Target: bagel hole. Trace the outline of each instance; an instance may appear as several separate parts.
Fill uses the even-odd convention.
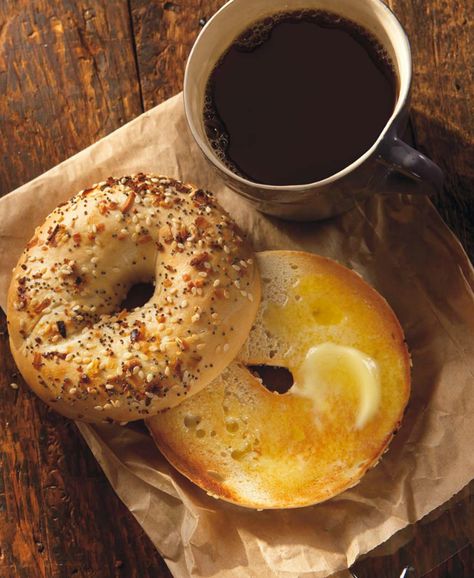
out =
[[[125,298],[122,302],[120,308],[129,311],[135,309],[135,308],[144,306],[152,297],[155,289],[152,283],[135,283],[129,290]]]
[[[247,367],[256,377],[260,379],[264,387],[268,390],[275,393],[283,394],[289,391],[294,382],[292,373],[286,368],[277,366],[263,365],[252,365]]]

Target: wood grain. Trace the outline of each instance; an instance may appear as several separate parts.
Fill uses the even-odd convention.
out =
[[[181,0],[160,2],[145,0],[130,0],[134,34],[135,38],[137,58],[144,105],[146,110],[160,103],[182,89],[184,74],[185,63],[193,43],[205,21],[224,4],[224,0]]]
[[[474,53],[472,49],[472,39],[474,35],[474,3],[463,0],[389,0],[389,4],[405,28],[411,43],[413,62],[412,109],[411,117],[416,147],[429,156],[442,167],[446,176],[444,191],[434,198],[434,202],[445,220],[456,233],[470,256],[474,259],[474,154]]]
[[[182,89],[185,60],[204,20],[223,4],[223,0],[4,0],[0,5],[0,195],[42,172]],[[73,424],[48,410],[24,387],[17,391],[8,386],[12,381],[22,384],[9,353],[4,315],[0,314],[0,578],[106,578],[113,577],[162,578],[171,576],[165,565],[128,510],[118,500]],[[447,175],[445,191],[434,200],[440,211],[473,256],[474,241],[472,141],[473,129],[473,57],[469,47],[474,19],[474,4],[461,0],[389,0],[412,42],[414,66],[412,130],[416,145],[443,167]],[[397,578],[403,564],[412,562],[426,578],[469,578],[474,575],[472,544],[474,540],[473,484],[453,500],[446,511],[414,527],[356,565],[358,577]]]
[[[138,115],[142,110],[131,32],[128,4],[126,0],[101,1],[71,0],[7,0],[0,3],[0,113],[2,125],[0,135],[0,193],[4,194],[82,149]]]
[[[0,514],[0,577],[45,578],[73,577],[81,578],[125,576],[161,578],[171,576],[164,563],[133,517],[115,495],[73,423],[51,412],[23,387],[9,353],[4,314],[0,318]],[[0,195],[25,182],[120,126],[142,112],[128,3],[120,0],[87,2],[62,0],[20,1],[0,2],[0,152]],[[21,383],[17,392],[9,386],[10,382]]]

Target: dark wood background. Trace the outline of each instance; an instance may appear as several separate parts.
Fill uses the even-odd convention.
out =
[[[202,23],[223,3],[218,0],[0,0],[0,195],[29,180],[181,90],[185,60]],[[0,577],[49,578],[170,577],[166,566],[137,523],[115,495],[73,424],[50,411],[23,386],[9,352],[4,314],[0,316]],[[434,201],[472,258],[474,251],[473,65],[471,45],[474,16],[473,3],[466,0],[390,0],[390,4],[411,38],[414,64],[413,103],[411,130],[416,146],[442,166],[447,176],[444,192]],[[474,574],[473,538],[474,534],[473,483],[443,510],[389,543],[374,556],[358,562],[354,571],[361,577],[397,578],[404,564],[413,563],[420,575],[432,578],[472,578]],[[19,382],[20,390],[11,389],[10,382]]]

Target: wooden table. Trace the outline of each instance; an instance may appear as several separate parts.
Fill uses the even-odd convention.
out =
[[[0,0],[0,194],[5,194],[181,90],[185,58],[204,21],[223,3],[218,0]],[[116,577],[162,578],[171,576],[164,563],[128,510],[117,498],[73,424],[50,411],[23,386],[17,391],[8,386],[12,382],[21,382],[9,352],[4,314],[0,317],[0,461],[0,577],[101,578]],[[412,42],[414,66],[412,133],[416,146],[441,165],[447,174],[445,190],[434,201],[470,255],[474,255],[473,172],[473,59],[468,47],[474,19],[473,4],[465,0],[390,0],[390,5],[403,23]],[[474,534],[473,484],[452,500],[447,510],[410,530],[410,542],[397,551],[399,537],[373,557],[358,562],[354,571],[361,577],[395,578],[407,562],[417,567],[420,576],[463,578],[474,576],[473,538]]]

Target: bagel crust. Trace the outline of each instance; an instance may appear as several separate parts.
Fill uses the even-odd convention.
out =
[[[126,422],[154,415],[160,410],[174,406],[206,386],[232,361],[248,335],[260,298],[259,277],[251,248],[227,214],[217,205],[211,193],[167,177],[139,174],[102,182],[82,191],[54,210],[36,230],[14,269],[8,297],[7,312],[11,349],[18,368],[31,388],[58,412],[75,419],[91,422],[113,421]],[[143,306],[128,311],[120,307],[131,287],[138,283],[153,283],[155,293]]]
[[[287,251],[269,251],[256,254],[262,281],[262,300],[249,336],[234,362],[211,384],[194,397],[146,423],[160,450],[178,470],[212,495],[242,506],[261,509],[302,507],[324,501],[357,484],[368,469],[376,465],[400,425],[410,392],[410,361],[400,324],[386,301],[357,274],[333,261],[310,253]],[[373,412],[360,422],[360,404],[364,396],[356,373],[346,373],[337,351],[357,352],[371,359],[378,369],[380,391]],[[260,364],[286,368],[293,374],[294,384],[286,393],[279,394],[266,388],[251,368]],[[318,380],[318,367],[308,374],[302,371],[310,351],[322,346],[320,350],[330,352],[327,358],[319,357],[319,367],[329,368],[325,381]],[[314,395],[313,400],[298,393],[298,385],[305,381]]]

